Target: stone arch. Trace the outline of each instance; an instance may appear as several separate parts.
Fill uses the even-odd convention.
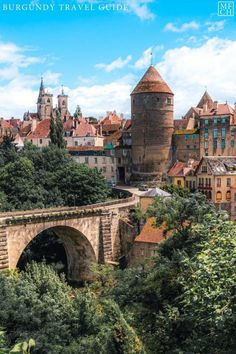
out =
[[[44,231],[49,230],[53,230],[54,232],[62,242],[67,256],[68,273],[67,275],[69,280],[73,281],[90,280],[92,276],[90,269],[90,265],[92,262],[96,262],[96,256],[93,247],[88,239],[82,232],[75,228],[68,225],[64,225],[60,225],[46,226],[35,232],[35,234],[28,238],[23,247],[19,252],[14,262],[16,266],[21,256],[24,251],[29,245],[31,241]]]

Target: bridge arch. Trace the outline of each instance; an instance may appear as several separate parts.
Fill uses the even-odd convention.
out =
[[[30,245],[31,241],[40,235],[43,231],[52,230],[55,234],[61,241],[66,253],[67,259],[67,264],[68,272],[67,276],[69,280],[73,281],[90,280],[92,276],[90,269],[91,262],[96,262],[96,256],[95,251],[92,245],[86,236],[78,229],[74,227],[67,225],[58,223],[57,225],[49,226],[51,225],[41,227],[33,232],[27,233],[26,229],[24,234],[28,236],[24,238],[24,242],[20,245],[18,243],[18,251],[14,260],[14,264],[12,264],[12,268],[16,267],[19,261],[21,256],[26,248]]]

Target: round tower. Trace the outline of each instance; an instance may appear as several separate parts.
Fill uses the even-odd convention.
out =
[[[167,172],[171,161],[171,148],[172,136],[174,128],[173,120],[174,94],[155,68],[151,65],[131,94],[131,107],[132,129],[132,172],[133,180],[152,181],[159,179]]]

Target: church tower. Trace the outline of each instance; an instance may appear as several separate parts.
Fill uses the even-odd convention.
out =
[[[41,78],[41,82],[40,86],[38,99],[37,104],[37,110],[38,116],[40,120],[46,119],[50,119],[51,114],[53,111],[53,95],[45,92],[44,84],[43,82],[43,78]]]
[[[174,129],[173,119],[174,99],[174,94],[155,68],[151,65],[135,88],[131,94],[131,107],[132,129],[132,179],[138,181],[158,181],[166,174],[171,162],[171,148],[172,136]]]
[[[68,95],[65,95],[63,85],[62,88],[61,94],[60,94],[57,96],[58,100],[58,109],[60,113],[62,119],[65,121],[69,118],[70,115],[68,111]]]

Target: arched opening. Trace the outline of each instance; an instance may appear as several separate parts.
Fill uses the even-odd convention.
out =
[[[66,275],[69,282],[78,282],[92,279],[92,274],[90,268],[91,263],[96,261],[96,256],[93,247],[85,236],[78,230],[72,227],[66,226],[56,226],[44,230],[34,237],[31,240],[26,246],[20,256],[16,266],[23,270],[27,263],[34,261],[39,262],[45,260],[47,264],[51,264],[59,273],[63,271]]]
[[[34,238],[26,247],[21,255],[19,260],[17,264],[17,268],[24,271],[28,263],[45,261],[45,263],[51,265],[59,274],[63,272],[63,273],[67,274],[68,270],[67,258],[66,251],[61,239],[58,237],[53,229],[48,229],[43,231]]]

